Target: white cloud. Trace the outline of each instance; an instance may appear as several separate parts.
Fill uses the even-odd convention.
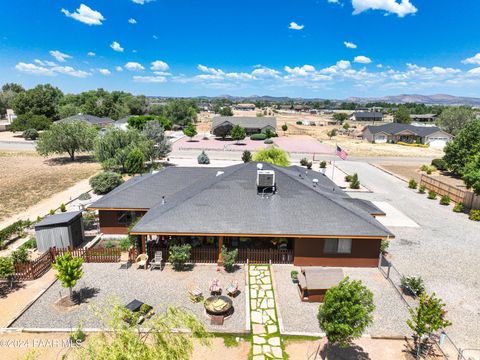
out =
[[[152,2],[156,0],[133,0],[131,1],[137,4],[144,5],[146,3]]]
[[[165,77],[163,76],[134,76],[133,78],[135,82],[148,83],[163,83],[167,81]]]
[[[311,73],[315,71],[315,68],[311,65],[306,64],[301,67],[296,67],[292,68],[288,66],[285,66],[284,69],[287,73],[296,76],[308,76],[310,72]]]
[[[465,59],[461,62],[464,64],[474,64],[479,65],[480,63],[480,53],[477,53],[475,56]]]
[[[57,61],[61,62],[65,62],[67,58],[68,59],[73,57],[69,55],[61,52],[57,50],[53,50],[49,52],[51,56],[55,58]]]
[[[382,64],[377,64],[376,67],[380,69],[384,67],[383,66]]]
[[[92,74],[82,70],[73,69],[75,68],[68,66],[60,66],[52,62],[34,61],[38,64],[42,64],[45,66],[41,66],[31,63],[26,63],[22,62],[18,63],[15,67],[19,71],[35,75],[52,76],[58,73],[80,78],[84,78]]]
[[[140,63],[136,62],[127,62],[124,66],[124,68],[130,71],[142,71],[145,69]]]
[[[44,62],[38,59],[35,59],[34,62],[42,66],[46,65],[45,64]]]
[[[88,25],[102,25],[102,23],[105,19],[101,13],[97,11],[93,10],[89,7],[83,4],[81,4],[79,8],[74,12],[71,13],[67,10],[62,8],[61,10],[65,15]]]
[[[205,66],[201,64],[199,64],[196,68],[202,72],[217,75],[222,75],[226,74],[220,69],[217,69]]]
[[[356,49],[357,47],[357,45],[351,42],[345,41],[344,43],[345,47],[353,49]]]
[[[129,18],[128,21],[128,23],[132,24],[136,24],[138,22],[133,18]]]
[[[403,17],[409,14],[414,14],[419,10],[408,0],[400,0],[400,3],[396,0],[352,0],[352,5],[354,9],[353,15],[356,15],[368,10],[382,10],[388,13],[393,13],[399,16],[399,17]]]
[[[339,0],[327,0],[328,3],[337,4],[339,4]]]
[[[115,69],[117,72],[122,72],[123,70],[124,69],[120,66],[116,66]]]
[[[124,47],[123,49],[120,44],[116,41],[114,41],[110,46],[113,50],[118,52],[122,52],[124,51]]]
[[[77,70],[72,67],[68,66],[56,66],[51,68],[54,71],[63,74],[71,76],[80,78],[84,78],[92,74],[89,73],[81,70]]]
[[[475,67],[477,68],[474,68],[468,71],[468,74],[476,76],[480,76],[480,67]]]
[[[354,58],[354,62],[364,64],[369,64],[373,61],[368,57],[364,56],[357,56]]]
[[[252,75],[256,77],[268,78],[269,77],[275,78],[279,76],[280,74],[280,72],[274,69],[269,68],[265,67],[259,67],[261,68],[256,68],[256,69],[252,71]]]
[[[165,71],[169,70],[169,66],[166,62],[159,60],[157,60],[151,63],[151,70],[158,71]]]
[[[156,35],[151,36],[154,38],[152,39],[158,40],[158,36]]]
[[[95,53],[90,51],[90,52],[87,53],[87,56],[94,57],[97,55]]]
[[[103,75],[110,75],[111,73],[111,71],[107,69],[101,68],[103,69],[98,69],[98,72],[102,74]]]
[[[27,63],[21,62],[14,67],[18,70],[22,72],[38,75],[49,76],[53,76],[54,72],[50,69],[45,67],[36,65],[31,63]]]
[[[289,29],[296,30],[302,30],[304,27],[304,25],[300,25],[295,22],[291,22],[289,25]]]

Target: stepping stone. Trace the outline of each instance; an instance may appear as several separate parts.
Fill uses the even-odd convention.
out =
[[[253,355],[257,355],[262,353],[262,346],[260,345],[254,345],[253,348]]]
[[[280,338],[278,337],[273,337],[268,340],[268,344],[269,344],[273,346],[280,346]]]
[[[249,274],[251,275],[249,276],[255,276],[260,274],[261,273],[257,270],[250,270]]]
[[[267,313],[269,317],[273,320],[276,319],[276,315],[274,310],[272,309],[269,309],[265,310],[265,313]]]
[[[268,353],[272,352],[271,351],[271,347],[268,345],[263,345],[263,353],[268,356]]]
[[[271,348],[273,355],[277,358],[283,358],[283,352],[281,348],[282,347],[273,347]]]
[[[257,297],[257,290],[253,289],[251,289],[251,299],[256,299]]]
[[[265,291],[260,289],[261,290],[258,290],[257,298],[258,297],[259,298],[264,298],[266,294],[265,295]]]
[[[261,309],[267,309],[269,308],[268,303],[265,298],[261,303],[260,306]]]
[[[263,337],[257,336],[253,336],[253,344],[260,345],[262,345],[266,343],[266,341]]]
[[[253,360],[265,360],[265,356],[263,355],[255,355],[254,357],[253,355]]]
[[[267,330],[268,334],[271,334],[277,332],[278,329],[276,325],[268,325]]]
[[[269,290],[268,290],[266,291],[265,292],[267,297],[272,298],[272,300],[274,296],[273,295],[273,291]]]
[[[273,299],[268,299],[267,301],[268,307],[273,309],[275,307],[275,303]]]
[[[263,290],[271,290],[271,285],[269,284],[262,284],[261,287]]]
[[[252,311],[251,314],[251,319],[252,323],[262,324],[264,319],[264,317],[260,311]]]
[[[252,330],[253,334],[265,334],[265,326],[264,326],[260,324],[253,324],[252,326]]]

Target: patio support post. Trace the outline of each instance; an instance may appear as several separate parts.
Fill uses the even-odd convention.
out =
[[[219,253],[217,263],[218,266],[222,266],[223,264],[223,262],[221,250],[222,250],[224,237],[223,236],[219,236],[218,239],[218,247]]]
[[[146,253],[146,237],[145,235],[141,235],[141,253]]]

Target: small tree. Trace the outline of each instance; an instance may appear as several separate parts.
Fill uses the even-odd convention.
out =
[[[244,150],[242,154],[242,161],[245,163],[250,162],[252,159],[252,155],[250,151],[248,150]]]
[[[336,286],[329,289],[326,293],[324,303],[319,306],[318,318],[320,326],[325,332],[329,343],[342,346],[346,346],[355,339],[360,337],[366,328],[372,323],[373,319],[372,313],[375,308],[373,301],[373,295],[371,291],[363,285],[361,281],[356,280],[350,281],[348,276]]]
[[[75,153],[83,151],[88,152],[93,150],[95,139],[97,136],[97,131],[95,127],[83,121],[74,121],[69,123],[56,123],[51,126],[50,129],[41,134],[37,144],[37,150],[40,155],[47,156],[53,153],[60,154],[68,153],[72,162],[75,160]]]
[[[188,123],[186,127],[184,128],[183,133],[192,140],[195,135],[197,135],[197,130],[195,124],[191,123]]]
[[[350,129],[350,124],[348,123],[344,123],[343,125],[343,129],[347,131]]]
[[[111,172],[103,172],[91,178],[89,182],[92,187],[95,194],[105,194],[109,192],[115,188],[123,183],[123,179],[119,174]]]
[[[62,212],[66,212],[67,211],[66,207],[64,203],[61,203],[60,207],[60,211]]]
[[[224,246],[223,246],[221,251],[223,264],[226,271],[229,272],[233,271],[235,263],[238,253],[238,249],[234,249],[230,251]]]
[[[219,113],[222,116],[233,116],[233,112],[230,106],[224,106],[220,108]]]
[[[346,113],[335,113],[334,115],[333,113],[333,118],[338,124],[342,124],[344,121],[348,119],[348,114]]]
[[[205,165],[210,164],[210,161],[208,156],[203,149],[201,153],[197,158],[198,164],[202,164]]]
[[[172,264],[175,270],[179,271],[183,270],[184,267],[186,263],[190,258],[191,252],[191,245],[187,244],[183,244],[185,245],[174,245],[170,247],[169,258],[169,260]]]
[[[423,337],[451,325],[451,322],[445,319],[446,312],[444,309],[445,304],[433,293],[430,296],[426,294],[421,294],[419,298],[419,304],[417,308],[413,309],[409,308],[410,318],[406,322],[407,324],[414,333],[414,338],[416,342],[417,357],[420,353],[421,347],[424,340]]]
[[[355,173],[351,176],[350,187],[352,189],[360,189],[360,182],[358,178],[358,174],[356,173]]]
[[[136,174],[143,173],[144,171],[145,158],[143,152],[138,148],[133,148],[128,154],[125,163],[125,168],[128,174]]]
[[[72,289],[78,281],[83,275],[82,265],[84,261],[82,258],[74,257],[68,251],[64,255],[56,257],[55,261],[52,265],[57,272],[58,273],[54,275],[61,281],[63,287],[69,289],[69,294],[70,298],[74,297]]]
[[[288,125],[285,123],[284,123],[281,128],[282,128],[283,133],[284,131],[284,136],[285,134],[286,133],[288,129]]]
[[[12,277],[15,273],[15,269],[11,258],[7,257],[0,257],[0,278],[5,278],[11,281]]]
[[[22,135],[26,140],[36,140],[39,136],[38,130],[31,128],[26,130],[25,130]]]
[[[337,135],[337,130],[335,129],[333,129],[327,132],[327,136],[331,139]]]
[[[289,166],[290,162],[289,161],[287,152],[281,149],[274,147],[270,147],[259,151],[254,154],[254,161],[260,162],[264,162],[269,163],[280,166]]]
[[[237,143],[241,140],[245,139],[246,135],[246,132],[244,128],[237,124],[237,125],[234,126],[231,131],[231,136],[233,140],[237,141]]]

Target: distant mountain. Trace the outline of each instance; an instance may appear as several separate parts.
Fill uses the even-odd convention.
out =
[[[402,103],[421,103],[429,105],[461,105],[480,106],[480,98],[466,97],[461,97],[444,94],[427,95],[411,94],[404,94],[400,95],[371,98],[349,97],[344,101],[360,103],[363,104],[373,102]]]

